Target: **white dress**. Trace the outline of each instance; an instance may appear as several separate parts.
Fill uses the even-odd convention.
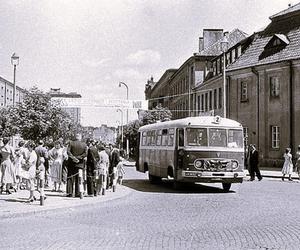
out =
[[[292,174],[293,170],[292,155],[289,153],[285,153],[284,156],[285,161],[284,162],[282,170],[282,173],[285,174],[289,175]]]
[[[67,155],[64,149],[65,148],[58,148],[60,149],[52,148],[49,152],[50,159],[52,159],[50,167],[50,172],[51,180],[54,182],[61,183],[62,181],[62,166],[63,162],[67,157]]]

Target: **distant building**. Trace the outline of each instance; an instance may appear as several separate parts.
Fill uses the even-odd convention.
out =
[[[5,79],[1,77],[0,78],[0,108],[3,107],[12,106],[13,104],[13,91],[14,87],[13,83],[12,83]],[[26,92],[26,90],[16,86],[16,95],[15,93],[16,99],[16,103],[20,103],[23,102],[24,96]]]
[[[101,141],[107,144],[112,143],[110,144],[115,144],[116,142],[116,128],[114,127],[108,127],[107,125],[103,125],[102,123],[101,127],[98,127],[94,129],[93,134],[94,139]]]
[[[79,105],[77,104],[79,103],[78,101],[76,105],[76,99],[83,97],[79,94],[75,92],[65,93],[61,92],[60,88],[51,88],[49,93],[48,91],[48,93],[51,97],[52,98],[61,101],[64,106],[63,105],[63,110],[64,110],[69,114],[73,121],[80,124],[81,120],[81,109]]]
[[[100,141],[103,143],[110,144],[115,144],[116,142],[116,137],[117,129],[114,127],[108,127],[107,125],[103,124],[99,127],[95,127],[89,126],[83,127],[83,138],[88,138]]]

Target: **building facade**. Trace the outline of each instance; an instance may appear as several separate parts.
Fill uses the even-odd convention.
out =
[[[224,116],[223,100],[224,96],[224,71],[226,77],[225,81],[226,111],[227,117],[241,122],[244,128],[245,144],[255,144],[259,150],[261,165],[278,168],[282,166],[285,148],[290,147],[294,156],[300,141],[300,130],[296,127],[300,121],[300,71],[300,3],[299,3],[270,17],[271,23],[265,28],[249,36],[237,29],[229,33],[225,33],[221,30],[203,30],[203,36],[199,40],[199,53],[195,53],[193,57],[189,58],[181,67],[172,74],[168,83],[169,88],[165,88],[164,95],[171,97],[166,107],[172,110],[174,119],[190,116],[195,116],[207,114]],[[229,43],[227,51],[222,51],[221,42],[225,35]],[[146,98],[151,98],[151,89],[149,89]],[[159,89],[158,82],[154,88]],[[207,37],[213,41],[207,42]]]
[[[275,167],[281,167],[283,162],[283,155],[287,147],[290,147],[294,156],[300,141],[300,130],[296,127],[300,121],[300,45],[300,3],[270,17],[271,23],[263,30],[252,35],[251,42],[248,48],[241,54],[240,58],[228,67],[227,72],[228,77],[227,84],[229,96],[228,111],[229,117],[239,121],[244,125],[247,142],[256,144],[259,149],[261,156],[262,164]]]
[[[190,116],[195,116],[209,113],[209,108],[205,109],[198,104],[201,103],[202,92],[208,92],[203,94],[208,106],[212,98],[209,99],[209,91],[203,88],[207,79],[211,78],[212,73],[212,62],[214,58],[222,53],[221,51],[220,42],[226,37],[231,47],[247,37],[245,33],[237,29],[229,33],[228,32],[224,33],[222,29],[206,29],[202,31],[204,36],[199,38],[199,51],[189,58],[181,65],[179,69],[168,69],[163,75],[158,82],[154,82],[152,78],[146,85],[145,91],[146,99],[149,100],[149,109],[153,108],[160,103],[163,107],[167,107],[172,113],[173,120]],[[222,90],[218,88],[218,96],[219,98]]]
[[[74,92],[67,93],[61,92],[60,88],[54,89],[52,87],[48,93],[51,97],[52,100],[58,100],[62,105],[62,109],[66,111],[70,116],[73,121],[74,122],[80,124],[81,120],[81,108],[78,101],[82,96],[78,93]]]
[[[0,109],[1,107],[12,106],[13,104],[13,98],[14,84],[5,79],[1,77],[0,78]],[[20,103],[23,102],[24,96],[26,92],[25,89],[19,88],[21,87],[16,86],[16,91],[15,95],[16,99],[16,103]]]

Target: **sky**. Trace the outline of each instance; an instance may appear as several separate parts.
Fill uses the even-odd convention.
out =
[[[270,22],[268,17],[287,8],[289,3],[293,5],[299,2],[294,0],[155,0],[6,0],[0,0],[0,76],[13,82],[13,67],[10,61],[11,55],[15,52],[20,56],[20,62],[17,67],[16,80],[17,85],[27,89],[35,85],[43,91],[48,91],[52,88],[60,88],[64,92],[76,92],[81,94],[83,100],[92,100],[96,103],[112,99],[126,99],[126,88],[117,86],[120,81],[128,84],[130,100],[145,100],[144,89],[148,79],[152,76],[156,82],[168,68],[179,68],[183,62],[198,51],[198,39],[202,34],[203,29],[212,28],[219,28],[229,31],[238,28],[250,35],[254,32],[264,27]],[[82,125],[99,126],[104,123],[112,127],[121,124],[121,113],[114,108],[96,108],[91,106],[82,108]],[[129,120],[137,119],[137,110],[129,110]],[[127,122],[124,111],[123,123]]]

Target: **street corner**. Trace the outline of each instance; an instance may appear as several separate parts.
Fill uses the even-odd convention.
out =
[[[50,190],[45,190],[45,194],[46,198],[44,201],[44,205],[40,205],[40,199],[38,191],[35,194],[36,199],[32,202],[28,202],[29,191],[25,190],[21,190],[13,193],[9,195],[5,194],[0,194],[0,218],[5,218],[18,217],[30,214],[46,211],[67,208],[72,208],[80,206],[87,206],[122,198],[130,194],[132,189],[122,185],[118,185],[114,193],[112,189],[106,190],[105,195],[91,196],[84,195],[82,199],[78,197],[67,197],[64,193],[54,192]]]

